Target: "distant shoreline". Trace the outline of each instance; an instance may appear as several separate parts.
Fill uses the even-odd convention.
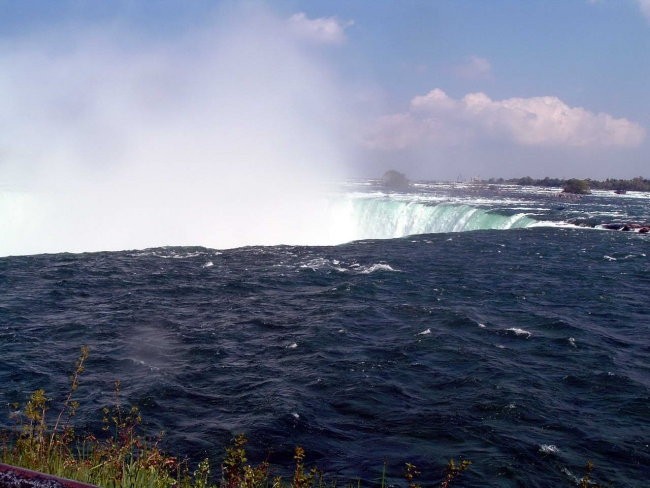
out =
[[[650,191],[650,180],[639,176],[631,179],[617,179],[609,178],[605,180],[579,179],[570,178],[572,179],[551,178],[547,177],[540,179],[536,179],[526,176],[527,177],[506,179],[502,178],[492,178],[485,180],[474,180],[473,182],[484,184],[514,184],[524,186],[553,187],[564,187],[571,181],[580,181],[586,183],[590,189],[620,191]]]

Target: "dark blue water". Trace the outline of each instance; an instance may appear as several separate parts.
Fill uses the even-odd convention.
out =
[[[173,453],[199,460],[206,454],[218,463],[229,440],[240,431],[249,435],[252,460],[268,458],[280,468],[291,465],[294,445],[305,446],[308,459],[343,481],[357,476],[368,482],[379,478],[385,460],[389,474],[399,478],[407,461],[421,468],[423,482],[437,482],[449,457],[463,457],[474,461],[458,486],[574,486],[587,460],[594,461],[596,479],[617,486],[647,487],[650,476],[650,238],[641,234],[588,229],[536,228],[434,234],[386,240],[366,241],[331,247],[252,247],[223,251],[200,248],[165,248],[141,251],[0,258],[0,403],[24,402],[31,391],[42,386],[55,401],[65,396],[69,375],[81,345],[88,344],[92,352],[77,395],[82,404],[79,429],[100,429],[101,407],[112,402],[113,380],[120,379],[125,400],[141,406],[147,434],[165,431],[164,444]]]

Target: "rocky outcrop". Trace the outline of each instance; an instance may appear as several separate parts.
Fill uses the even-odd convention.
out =
[[[591,193],[588,180],[572,179],[568,179],[563,186],[563,193],[582,195],[586,195]]]
[[[650,233],[650,224],[630,223],[609,223],[607,224],[602,224],[601,227],[605,229],[613,230],[628,231],[632,231],[642,233]]]
[[[388,190],[393,191],[407,191],[410,186],[410,182],[403,173],[398,172],[394,170],[388,170],[382,177],[381,182],[383,187]]]

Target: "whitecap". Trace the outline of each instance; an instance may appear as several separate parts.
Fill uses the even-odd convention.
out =
[[[297,343],[293,343],[287,346],[286,347],[290,349],[293,349],[298,347],[298,344]]]
[[[427,335],[431,334],[431,329],[429,328],[423,331],[418,333],[417,335]]]
[[[160,368],[147,363],[146,361],[135,358],[128,358],[131,362],[140,366],[143,366],[147,368],[151,371],[160,371]]]
[[[337,265],[340,263],[338,260],[329,261],[331,260],[324,258],[315,258],[304,263],[300,265],[300,268],[306,268],[315,271],[323,269],[333,269],[339,272],[348,272],[348,270]]]
[[[576,347],[575,338],[571,337],[568,340],[571,345],[571,346],[575,348]]]
[[[184,259],[196,257],[206,253],[200,252],[188,252],[184,254],[176,253],[174,253],[171,257],[175,259]]]
[[[174,250],[168,249],[164,249],[160,250],[146,250],[139,252],[130,254],[130,256],[136,257],[147,256],[152,256],[163,259],[185,259],[192,258],[207,254],[206,252],[202,251],[185,251],[179,252]]]
[[[291,414],[295,419],[299,419],[300,417],[300,415],[296,412],[291,412]]]
[[[617,259],[617,258],[606,255],[604,255],[603,258],[609,261],[616,261]]]
[[[378,271],[398,272],[399,270],[394,269],[388,264],[381,263],[377,263],[369,266],[361,266],[358,272],[362,274],[369,274]]]
[[[569,470],[568,468],[564,467],[560,470],[568,477],[573,480],[573,482],[577,485],[580,483],[580,479]]]
[[[478,327],[481,328],[486,328],[486,325],[482,323],[478,323]]]
[[[308,268],[314,271],[327,267],[329,267],[330,263],[329,260],[322,258],[317,258],[308,261],[300,265],[300,268]]]
[[[541,444],[538,451],[544,454],[554,454],[558,452],[559,452],[559,448],[557,446],[549,444]]]
[[[202,268],[206,268],[211,267],[215,264],[211,261],[209,261],[205,263],[202,267]]]
[[[508,328],[507,331],[512,331],[515,335],[520,336],[526,336],[526,338],[529,338],[532,334],[532,333],[523,329],[519,328],[513,328]]]

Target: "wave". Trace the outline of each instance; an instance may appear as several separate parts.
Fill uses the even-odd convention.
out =
[[[323,270],[327,272],[332,271],[336,271],[342,273],[346,273],[351,272],[355,274],[369,274],[377,272],[401,272],[386,263],[377,263],[366,265],[362,265],[355,262],[350,264],[341,262],[335,259],[332,260],[320,257],[321,258],[310,259],[300,264],[298,268],[305,269],[309,269],[315,272],[318,271]]]

